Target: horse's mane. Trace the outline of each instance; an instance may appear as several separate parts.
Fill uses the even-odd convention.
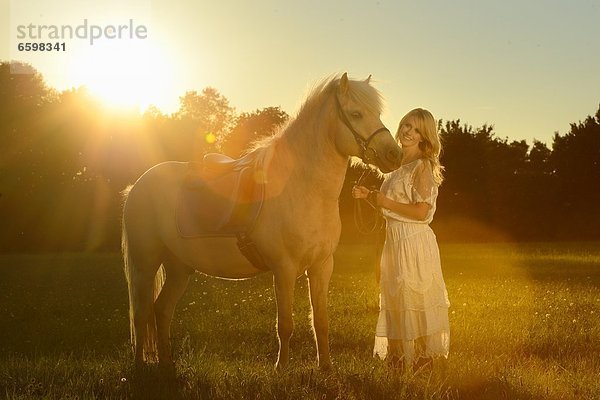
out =
[[[336,74],[322,80],[315,85],[310,92],[299,109],[295,117],[291,118],[284,124],[275,130],[273,134],[253,142],[248,149],[248,153],[253,152],[261,152],[276,145],[277,142],[288,135],[300,134],[303,129],[295,129],[303,124],[306,118],[313,115],[322,105],[339,87],[341,76],[340,74]],[[381,93],[366,81],[349,80],[349,96],[355,101],[359,102],[370,111],[378,113],[382,112],[384,102]]]

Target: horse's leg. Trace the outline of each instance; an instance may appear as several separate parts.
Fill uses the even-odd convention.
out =
[[[163,264],[166,274],[166,279],[161,292],[154,305],[154,310],[156,319],[158,348],[158,356],[160,364],[167,366],[172,365],[173,363],[170,341],[170,328],[175,309],[178,302],[184,293],[188,285],[190,277],[194,271],[189,267],[174,256],[170,255]]]
[[[138,206],[135,197],[131,197],[126,200],[129,207],[124,208],[122,239],[122,248],[124,259],[124,270],[128,285],[130,309],[130,318],[131,338],[134,349],[135,361],[137,365],[143,364],[144,360],[153,361],[157,354],[155,313],[152,306],[163,284],[163,271],[159,270],[163,261],[164,247],[159,238],[155,235],[149,220],[145,215],[152,215],[144,209]]]
[[[332,367],[331,363],[328,334],[329,328],[327,310],[327,296],[329,283],[333,269],[333,256],[330,256],[323,264],[317,265],[307,271],[309,282],[310,296],[312,311],[312,322],[317,348],[317,358],[319,367],[326,370]]]
[[[282,270],[274,274],[274,283],[277,306],[277,328],[279,343],[279,350],[276,368],[279,370],[287,366],[289,359],[289,343],[293,332],[294,326],[292,314],[293,310],[293,303],[295,283],[295,274],[286,270]]]
[[[145,358],[151,362],[156,356],[156,337],[155,322],[153,308],[154,300],[159,289],[160,291],[160,277],[156,276],[161,263],[159,258],[155,257],[143,257],[141,255],[130,257],[129,262],[131,263],[128,278],[130,287],[131,307],[132,338],[134,343],[135,361],[136,365],[142,365]]]

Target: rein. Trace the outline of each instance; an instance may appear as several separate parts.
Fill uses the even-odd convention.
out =
[[[391,132],[385,127],[380,128],[376,130],[365,140],[354,128],[346,115],[343,110],[341,104],[337,95],[335,97],[336,101],[337,109],[339,116],[341,120],[347,128],[351,131],[360,150],[360,159],[367,164],[372,164],[374,160],[378,157],[377,151],[373,148],[369,146],[374,137],[378,134],[386,132],[389,133]]]
[[[381,210],[367,200],[365,198],[365,203],[375,210],[375,217],[371,224],[365,222],[362,199],[355,199],[353,212],[355,225],[359,233],[366,235],[374,233],[380,230],[385,225],[385,221],[382,215]],[[370,173],[370,169],[365,169],[358,180],[354,183],[358,186],[364,186],[363,182]]]

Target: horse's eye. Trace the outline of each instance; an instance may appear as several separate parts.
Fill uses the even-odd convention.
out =
[[[351,115],[353,118],[359,119],[362,118],[362,114],[360,112],[356,111],[354,112],[352,112]]]

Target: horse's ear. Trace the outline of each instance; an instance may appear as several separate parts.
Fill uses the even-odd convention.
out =
[[[347,73],[344,73],[341,78],[340,80],[340,84],[339,89],[340,94],[345,95],[349,92],[348,91],[349,86],[348,77]]]
[[[366,79],[365,81],[368,85],[369,84],[372,77],[372,76],[370,73],[369,75]]]

